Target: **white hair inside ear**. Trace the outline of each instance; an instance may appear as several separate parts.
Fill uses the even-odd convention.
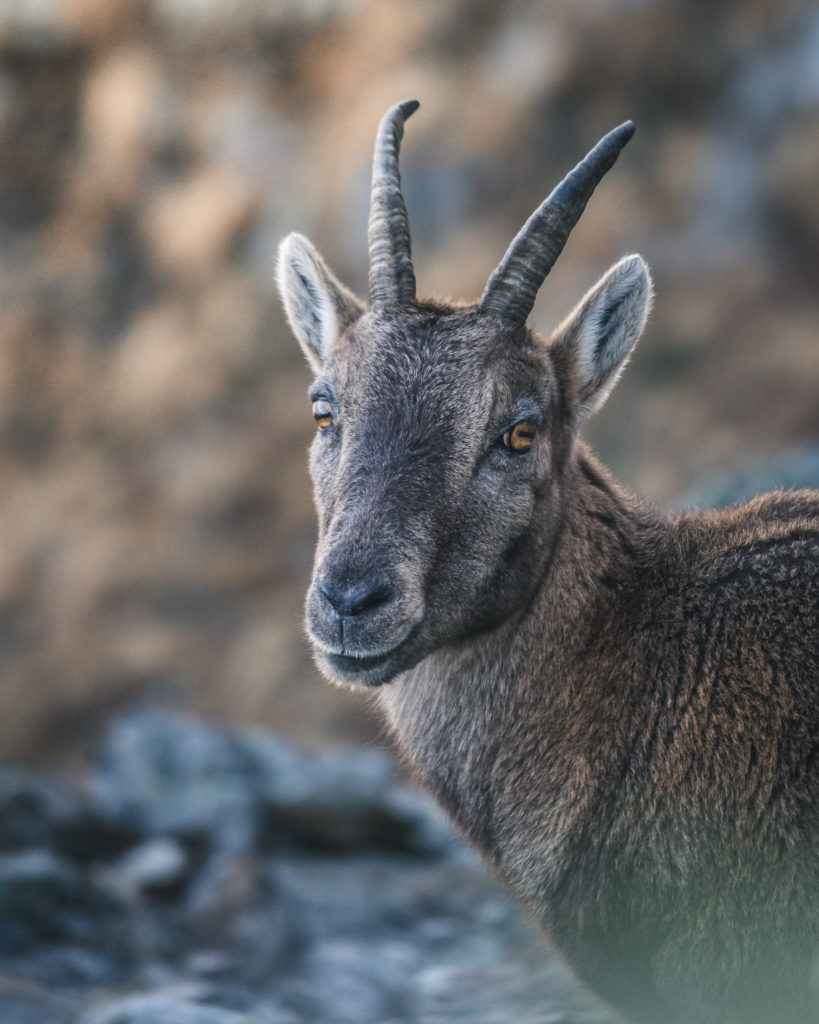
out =
[[[639,255],[624,256],[584,297],[575,309],[557,329],[553,337],[553,345],[570,347],[575,369],[579,420],[595,411],[603,404],[614,386],[643,330],[651,307],[653,288],[648,268]]]
[[[365,310],[364,304],[336,278],[310,241],[298,233],[291,233],[280,243],[276,272],[277,282],[289,323],[316,373],[323,367],[337,339]]]

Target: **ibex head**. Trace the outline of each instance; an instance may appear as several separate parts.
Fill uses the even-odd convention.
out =
[[[643,328],[652,296],[647,266],[638,255],[622,259],[597,283],[548,341],[526,325],[535,297],[595,188],[634,131],[629,122],[609,133],[535,211],[509,248],[476,305],[456,306],[417,301],[406,210],[399,185],[398,154],[405,121],[419,106],[409,100],[388,110],[377,133],[369,226],[370,310],[339,282],[310,243],[298,234],[287,236],[280,248],[278,279],[289,321],[317,375],[309,393],[318,430],[310,455],[319,519],[319,539],[313,580],[307,597],[307,624],[320,666],[334,680],[375,685],[387,682],[443,645],[455,643],[512,616],[527,603],[553,551],[565,496],[565,473],[579,423],[605,400]]]

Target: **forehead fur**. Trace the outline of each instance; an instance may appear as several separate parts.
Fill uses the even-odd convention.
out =
[[[474,307],[456,308],[428,303],[380,308],[365,314],[338,340],[328,369],[342,390],[359,390],[367,385],[380,389],[416,392],[416,399],[426,394],[440,402],[451,387],[475,389],[487,381],[490,374],[497,380],[542,373],[548,359],[544,343],[523,326],[477,313]]]

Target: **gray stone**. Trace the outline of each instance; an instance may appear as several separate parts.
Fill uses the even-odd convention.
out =
[[[819,446],[806,445],[785,450],[774,457],[747,465],[744,469],[729,471],[710,477],[682,496],[676,504],[681,508],[695,506],[723,507],[747,501],[755,495],[779,488],[789,489],[810,488],[819,488]]]
[[[317,753],[268,735],[221,730],[190,718],[156,712],[125,716],[110,728],[96,768],[81,790],[32,773],[7,779],[6,821],[20,849],[0,856],[0,976],[19,975],[23,990],[0,993],[0,1021],[10,1024],[249,1024],[487,1024],[603,1021],[574,990],[564,971],[548,959],[535,932],[423,796],[409,788],[385,751]],[[66,789],[71,828],[47,827],[54,796]],[[45,837],[53,848],[24,845]],[[37,800],[13,798],[15,793],[38,794]],[[81,822],[91,839],[80,843]]]
[[[159,893],[171,891],[179,886],[187,877],[190,864],[188,855],[179,843],[169,837],[158,837],[149,840],[132,849],[120,859],[114,870],[127,886],[148,893]]]
[[[261,837],[274,845],[285,836],[315,848],[343,850],[371,848],[420,853],[438,854],[453,847],[451,828],[431,801],[406,784],[399,776],[393,757],[383,750],[353,750],[345,752],[317,753],[279,739],[261,734],[246,734],[245,741],[255,764],[267,828]]]
[[[99,917],[111,908],[102,892],[86,882],[72,865],[48,850],[33,849],[0,856],[0,953],[16,953],[37,942],[83,940],[91,937]]]
[[[254,839],[253,788],[249,785],[251,765],[238,742],[227,733],[180,715],[165,713],[141,712],[121,719],[109,730],[100,752],[96,775],[96,804],[99,813],[116,822],[131,822],[148,834],[172,836],[238,850],[250,848]]]
[[[18,771],[3,767],[0,771],[0,850],[11,851],[33,846],[45,847],[50,846],[54,838],[56,809],[52,794],[48,787]]]

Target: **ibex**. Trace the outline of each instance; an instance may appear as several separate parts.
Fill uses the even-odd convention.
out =
[[[582,983],[629,1020],[651,1024],[805,1024],[819,1021],[819,492],[771,493],[733,509],[662,515],[620,487],[578,436],[578,428],[609,394],[646,321],[653,292],[647,268],[638,255],[617,262],[546,341],[526,324],[537,293],[594,190],[634,131],[630,122],[608,133],[535,212],[512,243],[475,306],[418,300],[397,160],[405,120],[419,105],[409,100],[389,110],[377,131],[369,228],[369,309],[339,282],[307,239],[293,233],[281,245],[277,275],[290,323],[317,376],[309,392],[317,433],[310,453],[320,534],[305,616],[319,666],[332,681],[373,687],[401,749],[419,776],[539,922]]]

